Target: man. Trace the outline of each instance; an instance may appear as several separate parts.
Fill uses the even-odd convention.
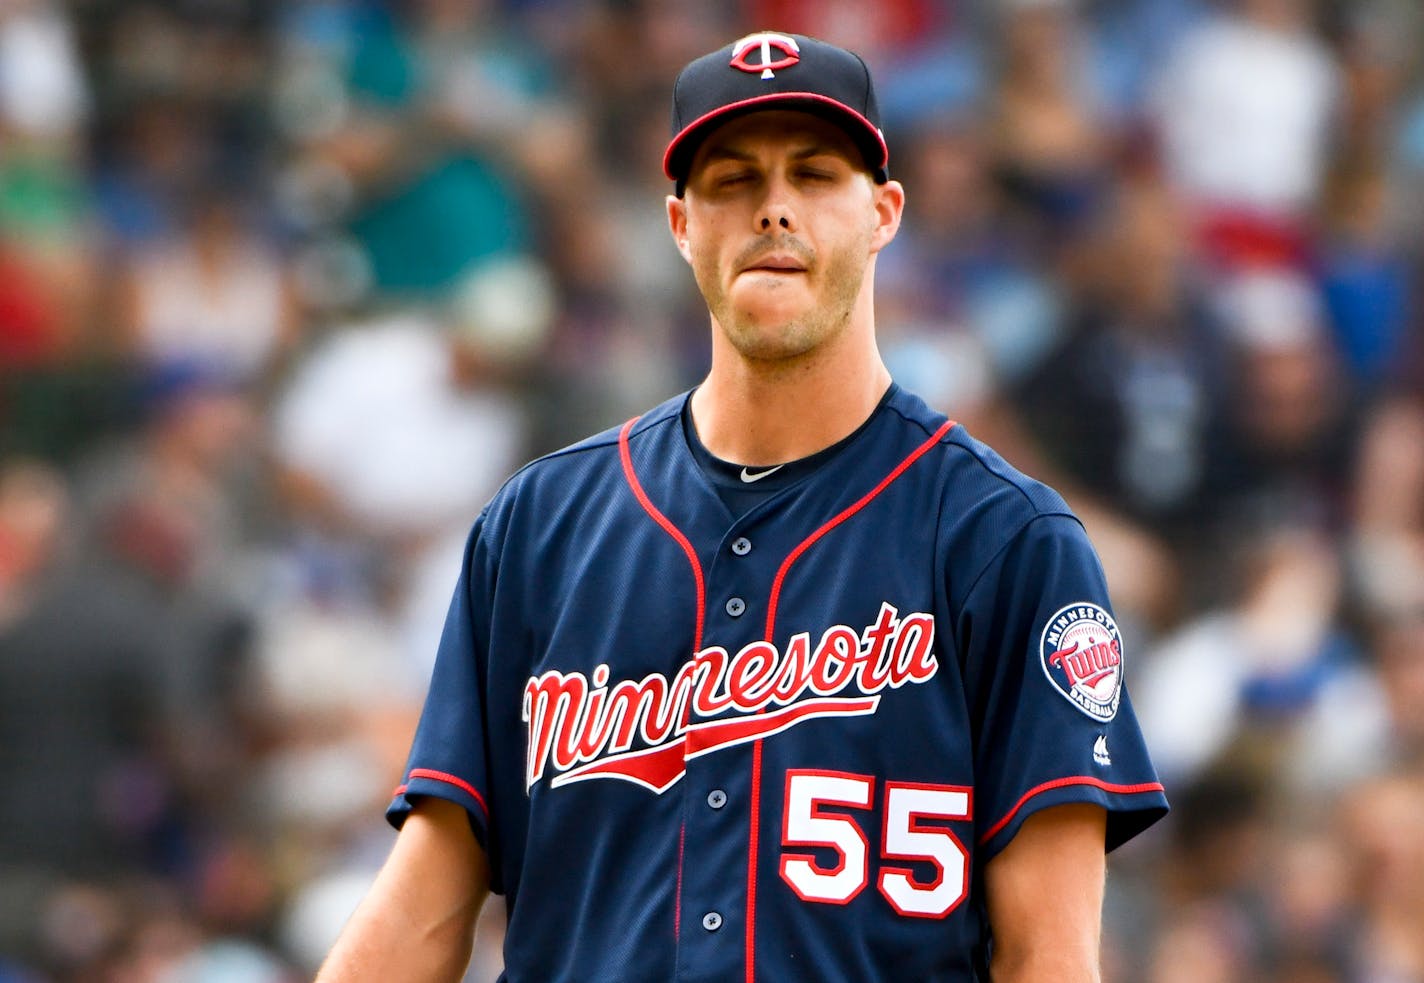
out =
[[[805,37],[758,33],[691,63],[678,77],[666,171],[677,187],[667,204],[671,233],[708,303],[712,325],[712,368],[701,386],[616,429],[533,463],[511,479],[475,523],[407,774],[388,815],[402,830],[387,865],[330,956],[320,981],[458,980],[482,898],[491,888],[508,898],[507,981],[1095,981],[1105,852],[1155,821],[1167,808],[1122,689],[1122,649],[1096,560],[1078,524],[1055,493],[1025,478],[891,380],[876,351],[872,298],[876,255],[895,238],[905,194],[890,178],[869,73],[856,55]]]

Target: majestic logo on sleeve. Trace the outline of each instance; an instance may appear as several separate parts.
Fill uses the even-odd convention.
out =
[[[731,66],[752,74],[760,73],[760,77],[765,80],[774,78],[775,71],[787,69],[798,63],[800,59],[798,43],[794,38],[781,34],[763,32],[750,35],[734,43]],[[782,56],[774,60],[771,52],[774,48]],[[749,59],[755,53],[760,59],[754,62]]]
[[[1042,665],[1047,678],[1061,694],[1090,717],[1105,722],[1115,718],[1121,696],[1123,671],[1120,633],[1114,619],[1100,606],[1090,603],[1075,603],[1061,609],[1050,618],[1042,633],[1040,645]]]
[[[683,777],[687,760],[725,748],[777,734],[809,719],[875,714],[882,689],[927,682],[937,674],[933,616],[919,612],[900,617],[896,608],[884,602],[874,623],[859,632],[840,624],[827,629],[813,648],[809,633],[794,634],[782,652],[769,642],[750,643],[734,655],[717,645],[703,649],[670,680],[660,672],[610,685],[610,667],[600,663],[590,676],[553,670],[529,679],[523,695],[522,717],[528,728],[526,787],[531,787],[553,768],[552,787],[599,778],[624,779],[661,794]]]

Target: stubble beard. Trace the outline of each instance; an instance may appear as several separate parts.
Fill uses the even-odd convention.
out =
[[[696,277],[713,318],[732,347],[747,361],[768,368],[777,366],[789,369],[810,359],[830,341],[839,336],[849,321],[858,299],[865,275],[864,252],[850,247],[831,254],[818,272],[824,286],[825,294],[814,300],[812,307],[780,324],[765,324],[750,312],[736,308],[717,277],[715,260],[709,257],[696,266]]]

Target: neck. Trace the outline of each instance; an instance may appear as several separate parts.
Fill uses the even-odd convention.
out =
[[[791,360],[762,361],[747,359],[734,349],[714,321],[712,371],[692,397],[691,415],[699,437],[711,453],[725,460],[750,466],[770,466],[809,456],[852,434],[870,415],[892,381],[875,344],[873,317],[867,297],[864,305],[858,305],[845,329],[812,351]]]

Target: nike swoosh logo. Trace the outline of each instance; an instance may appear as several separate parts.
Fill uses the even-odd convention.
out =
[[[741,481],[748,483],[756,482],[772,474],[781,469],[785,465],[779,465],[754,473],[743,467],[740,474]]]

